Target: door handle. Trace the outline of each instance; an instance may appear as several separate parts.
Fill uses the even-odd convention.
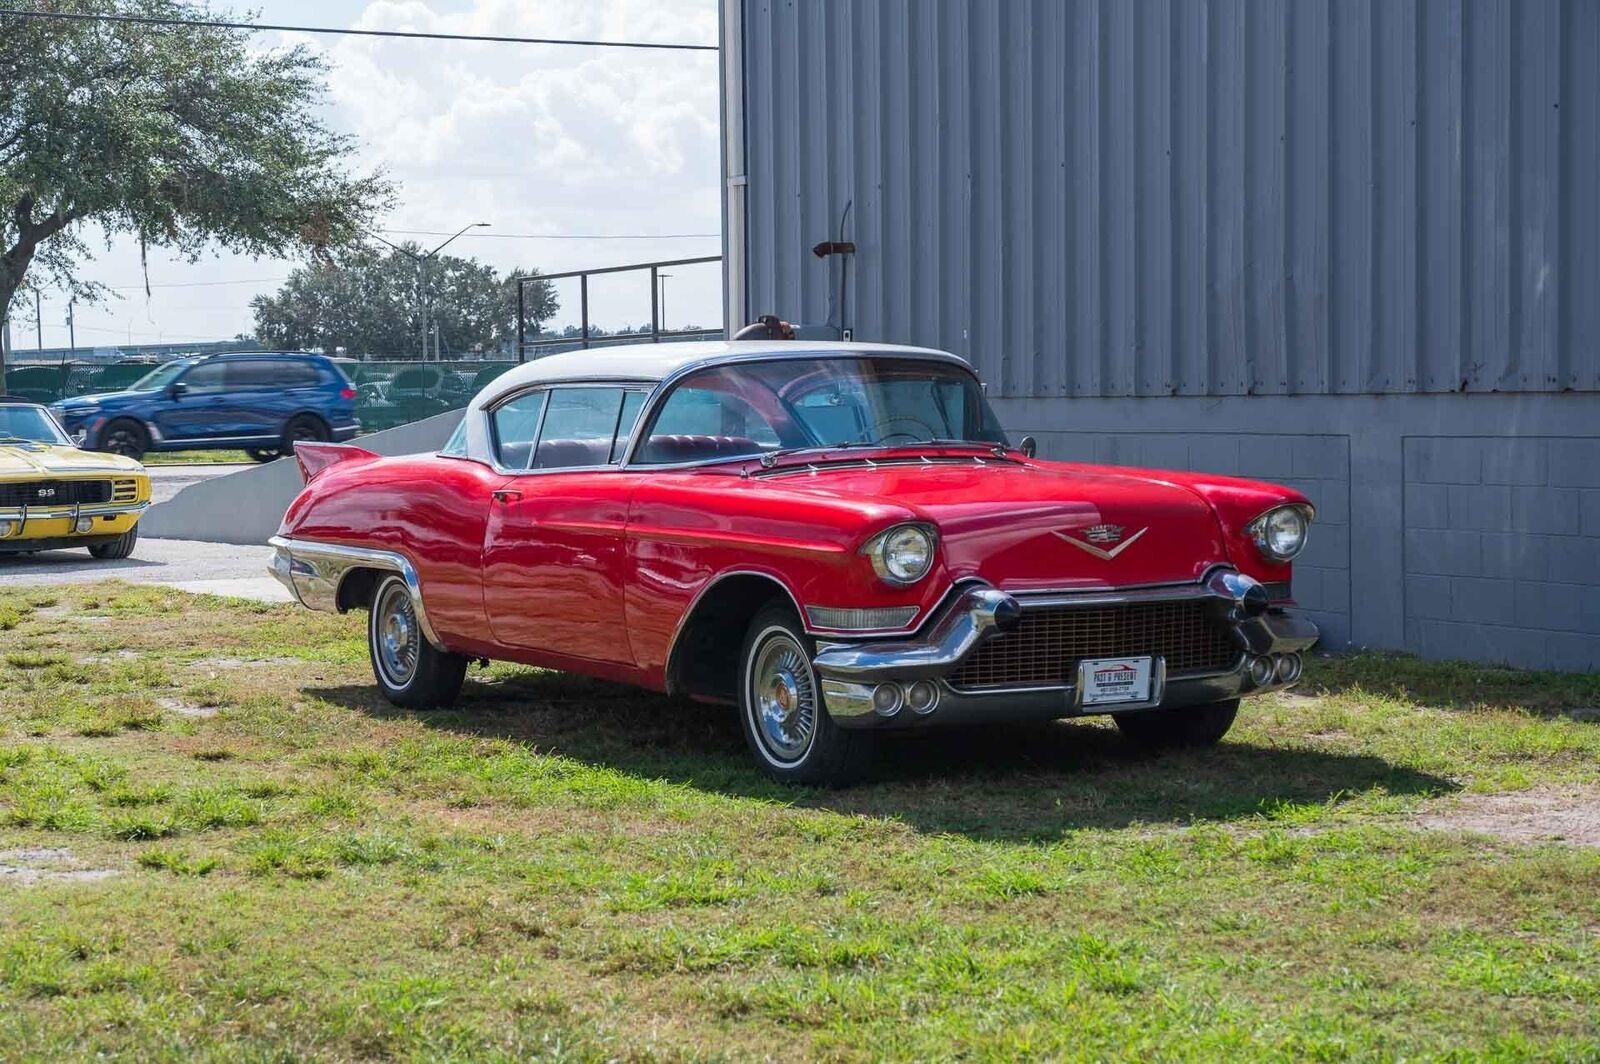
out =
[[[514,489],[498,489],[492,492],[492,497],[496,502],[508,503],[518,501],[522,498],[522,492]]]

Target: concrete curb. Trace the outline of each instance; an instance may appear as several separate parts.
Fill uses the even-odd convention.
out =
[[[260,546],[276,533],[284,513],[302,487],[298,466],[290,457],[253,468],[187,486],[170,499],[147,510],[140,523],[141,536]],[[383,455],[399,455],[434,451],[443,445],[460,421],[461,409],[359,438],[354,444]]]

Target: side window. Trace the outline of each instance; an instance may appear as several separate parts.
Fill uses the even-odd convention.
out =
[[[552,388],[532,468],[544,469],[603,466],[608,463],[614,444],[623,393],[622,389],[611,387]]]
[[[647,393],[643,391],[628,391],[624,395],[620,414],[617,425],[616,437],[610,452],[610,463],[620,463],[625,455]]]
[[[461,421],[439,452],[440,456],[461,457],[467,457],[467,422],[465,416]]]
[[[517,397],[497,407],[492,414],[496,452],[500,465],[509,469],[529,469],[542,413],[548,392],[534,391]]]
[[[323,376],[316,366],[308,362],[296,360],[281,360],[273,363],[276,375],[281,386],[287,388],[303,388],[320,386],[324,380]]]
[[[274,388],[282,385],[277,363],[269,360],[257,359],[251,360],[231,361],[223,364],[225,384],[230,390],[241,389],[250,389],[257,390]]]
[[[742,398],[722,390],[680,386],[673,391],[662,406],[639,457],[642,464],[670,464],[752,454],[779,447],[778,433],[763,415]]]
[[[218,362],[210,362],[197,365],[182,376],[181,381],[190,393],[217,391],[225,388],[225,377],[226,363]]]

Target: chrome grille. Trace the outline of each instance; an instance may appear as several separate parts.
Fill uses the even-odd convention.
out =
[[[119,479],[112,482],[113,488],[111,502],[135,502],[138,494],[138,482],[134,479]]]
[[[0,507],[55,507],[108,502],[111,498],[113,484],[108,480],[38,480],[0,484]]]
[[[949,678],[950,685],[960,690],[1069,685],[1079,660],[1138,655],[1164,656],[1169,676],[1228,670],[1241,654],[1214,603],[1196,599],[1085,607],[1061,606],[1026,608],[1017,629],[988,639]]]

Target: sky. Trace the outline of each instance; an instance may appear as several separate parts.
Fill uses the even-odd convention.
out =
[[[331,125],[359,139],[359,167],[381,167],[399,187],[398,206],[381,222],[386,238],[432,247],[469,222],[489,222],[452,243],[448,251],[478,257],[502,270],[532,266],[548,272],[721,253],[717,57],[715,52],[669,52],[461,42],[434,42],[263,32],[256,36],[261,48],[301,42],[324,53],[331,63],[326,114]],[[717,43],[716,0],[261,0],[257,22],[478,34]],[[251,297],[274,291],[296,263],[211,254],[194,264],[151,252],[147,297],[136,246],[104,247],[90,234],[96,257],[83,265],[83,276],[114,287],[121,298],[75,309],[77,346],[223,339],[252,330]],[[667,326],[721,324],[720,266],[708,264],[673,270],[665,285]],[[649,322],[650,305],[647,273],[592,282],[590,319],[607,328]],[[43,346],[67,345],[66,302],[45,292],[41,309]],[[19,354],[37,345],[32,301],[20,295],[12,316],[12,341]],[[563,308],[554,325],[577,321],[577,281],[558,287]],[[574,239],[570,236],[698,233],[689,239]]]

